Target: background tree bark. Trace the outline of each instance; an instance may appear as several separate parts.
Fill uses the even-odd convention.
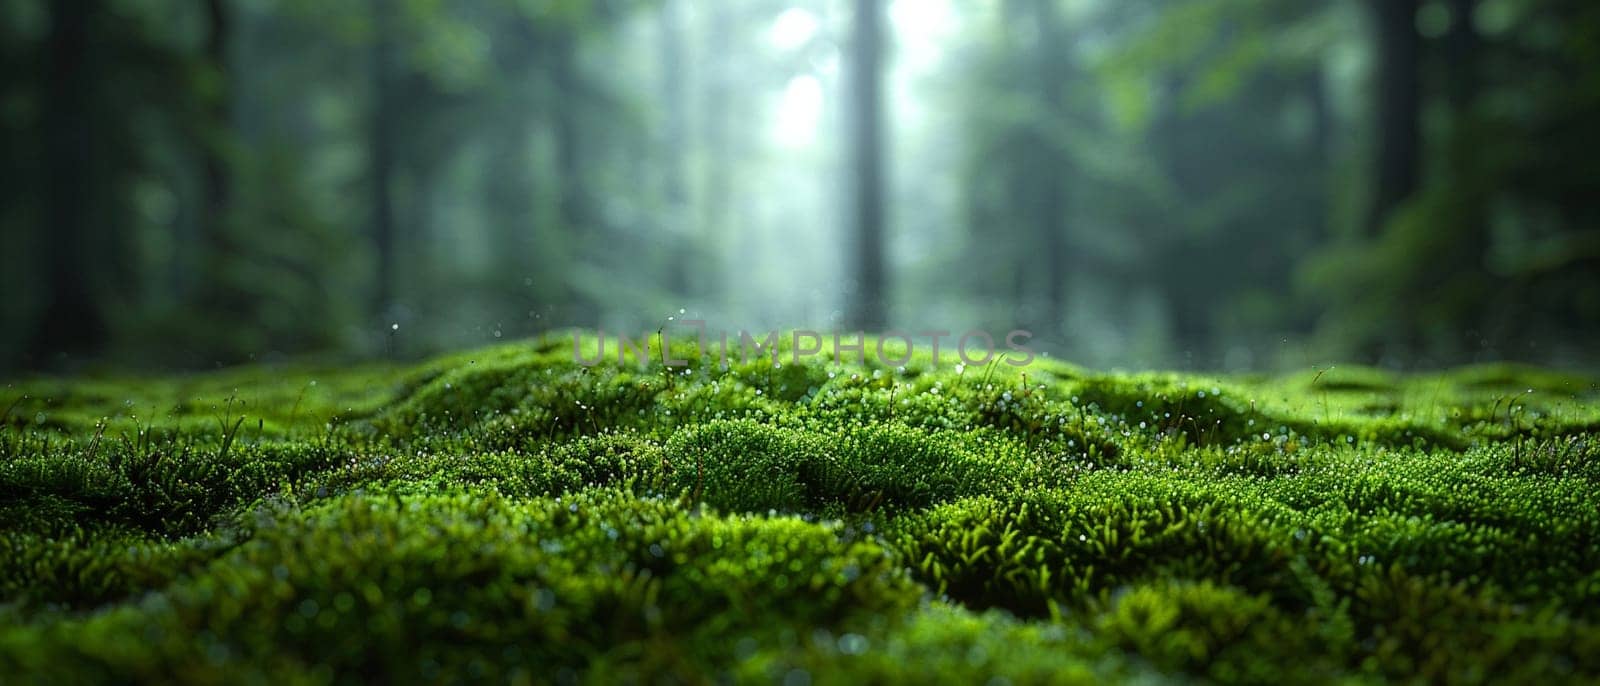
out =
[[[887,321],[884,242],[885,227],[883,137],[884,119],[882,111],[883,32],[881,8],[879,0],[856,0],[854,10],[854,28],[851,44],[850,154],[853,180],[852,217],[855,240],[854,291],[850,311],[851,326],[870,331],[880,330]]]
[[[43,151],[46,189],[43,229],[47,253],[45,264],[47,290],[42,316],[24,355],[38,364],[53,366],[58,356],[94,353],[104,344],[107,334],[106,319],[96,300],[92,284],[103,275],[94,254],[111,249],[111,242],[97,239],[93,211],[99,186],[95,112],[96,68],[92,55],[92,26],[100,9],[97,0],[59,0],[49,3],[49,27],[46,42],[46,75],[42,96]]]
[[[1044,302],[1047,309],[1043,321],[1052,340],[1062,334],[1065,318],[1067,266],[1066,186],[1071,164],[1053,133],[1065,124],[1066,109],[1062,83],[1071,74],[1066,51],[1072,49],[1071,43],[1063,38],[1056,0],[1033,0],[1034,21],[1038,31],[1036,79],[1044,112],[1035,149],[1040,162],[1032,175],[1037,186],[1038,240],[1044,255]]]
[[[1420,79],[1421,38],[1415,26],[1419,0],[1368,0],[1375,26],[1376,50],[1375,106],[1377,148],[1374,180],[1375,189],[1367,227],[1372,236],[1379,233],[1394,211],[1415,193],[1419,185],[1421,84]]]
[[[369,126],[370,148],[371,236],[374,248],[376,268],[373,310],[374,316],[382,317],[392,305],[394,297],[395,237],[395,220],[393,190],[395,171],[396,124],[393,110],[395,89],[392,8],[387,0],[371,0],[374,32],[371,61],[373,95]]]

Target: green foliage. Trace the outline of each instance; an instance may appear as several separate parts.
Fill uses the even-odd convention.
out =
[[[254,512],[249,540],[148,599],[62,623],[46,634],[12,630],[3,637],[7,657],[35,670],[70,659],[80,674],[155,679],[174,673],[202,682],[245,671],[318,681],[324,678],[434,679],[449,675],[504,679],[580,669],[593,662],[632,657],[628,671],[639,674],[705,669],[726,659],[732,646],[710,639],[731,632],[770,633],[763,618],[778,617],[805,626],[848,628],[870,616],[903,612],[914,606],[918,593],[872,543],[844,543],[828,529],[793,519],[705,516],[690,518],[673,502],[602,490],[564,498],[512,502],[490,493],[354,496],[306,508]],[[116,572],[87,569],[77,573],[114,576]],[[145,637],[142,645],[123,640],[132,634]]]
[[[1507,365],[1412,377],[1350,367],[1272,378],[1097,374],[1052,363],[979,375],[917,359],[903,370],[817,360],[689,366],[575,365],[566,338],[457,354],[405,369],[233,371],[174,380],[34,381],[14,390],[0,440],[0,679],[18,681],[416,680],[611,681],[663,676],[680,680],[963,681],[1002,677],[1018,683],[1199,679],[1231,683],[1508,680],[1579,681],[1600,677],[1600,454],[1593,440],[1599,390],[1593,380]]]

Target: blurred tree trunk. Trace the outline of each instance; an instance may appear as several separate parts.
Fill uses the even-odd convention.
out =
[[[489,130],[488,173],[484,187],[487,216],[491,217],[486,237],[492,247],[496,282],[504,285],[495,290],[510,302],[519,302],[532,312],[544,301],[546,274],[541,273],[541,233],[549,229],[540,225],[541,205],[538,200],[541,179],[535,158],[535,140],[541,123],[540,106],[544,95],[539,79],[513,79],[492,96],[500,110],[480,127]],[[494,36],[499,68],[506,74],[537,74],[545,56],[544,38],[535,22],[515,11],[509,21],[499,22],[505,37]],[[445,166],[453,151],[443,151],[432,160],[420,160],[413,167],[420,186],[434,196],[432,176],[448,177]],[[426,242],[445,248],[446,237],[435,234],[431,227],[424,227]]]
[[[227,59],[231,33],[231,16],[224,0],[205,0],[205,10],[207,31],[204,53],[211,89],[204,93],[207,134],[202,146],[203,192],[199,247],[203,275],[208,273],[207,282],[217,284],[215,270],[221,269],[229,246],[227,216],[232,190],[225,152],[226,142],[231,123],[231,76]],[[187,295],[191,287],[190,277],[182,277],[180,295]],[[192,266],[179,261],[178,270],[188,273]]]
[[[486,196],[488,207],[494,218],[491,239],[494,243],[499,272],[510,279],[507,284],[520,284],[522,278],[527,278],[539,247],[533,231],[536,208],[533,203],[536,187],[532,165],[531,144],[533,137],[533,119],[521,116],[507,116],[495,127],[499,133],[490,153],[489,166],[490,173],[486,183]]]
[[[699,222],[699,231],[711,262],[703,267],[702,293],[716,294],[716,303],[728,308],[727,291],[719,287],[729,274],[727,217],[729,213],[729,200],[732,196],[729,168],[733,164],[729,113],[731,88],[729,66],[722,56],[730,54],[731,22],[727,0],[705,0],[696,5],[706,18],[703,54],[711,57],[699,61],[707,66],[703,78],[705,85],[698,116],[706,161],[699,196],[703,212]]]
[[[395,224],[393,191],[396,143],[393,28],[389,14],[392,9],[387,0],[370,0],[374,33],[371,58],[372,95],[369,128],[371,203],[371,234],[376,256],[376,280],[374,292],[373,315],[383,317],[393,303],[395,252]]]
[[[1039,243],[1044,254],[1045,304],[1047,310],[1044,320],[1050,340],[1062,334],[1065,315],[1065,290],[1067,277],[1065,184],[1070,171],[1070,162],[1063,153],[1055,127],[1064,126],[1066,114],[1062,84],[1068,76],[1067,51],[1073,47],[1062,35],[1056,0],[1033,0],[1034,22],[1039,32],[1037,46],[1037,77],[1044,117],[1041,122],[1035,151],[1040,163],[1031,174],[1038,185],[1037,210]]]
[[[1481,41],[1473,20],[1478,0],[1450,0],[1451,20],[1450,28],[1445,37],[1445,54],[1448,71],[1449,98],[1457,117],[1461,116],[1475,98],[1479,88],[1478,57]]]
[[[880,0],[856,0],[854,6],[854,24],[850,52],[851,69],[850,132],[850,150],[854,182],[853,227],[855,238],[855,287],[851,318],[851,326],[870,331],[881,330],[886,322],[884,251],[885,224],[882,95],[883,47],[882,10]]]
[[[686,217],[688,202],[684,180],[685,156],[684,74],[685,64],[682,31],[681,6],[679,0],[663,0],[660,9],[661,95],[664,114],[661,132],[663,215],[669,252],[667,288],[673,295],[692,296],[695,246],[698,235],[690,230]]]
[[[1420,78],[1421,38],[1415,26],[1419,0],[1367,0],[1375,25],[1376,51],[1376,124],[1378,148],[1376,158],[1375,191],[1367,227],[1370,234],[1377,235],[1394,211],[1415,193],[1419,185],[1421,85]]]
[[[1451,24],[1443,39],[1442,51],[1445,65],[1446,94],[1450,110],[1449,136],[1443,154],[1445,179],[1459,204],[1453,228],[1457,240],[1452,242],[1447,255],[1436,255],[1432,264],[1442,272],[1434,282],[1454,293],[1474,293],[1476,303],[1492,298],[1492,291],[1506,288],[1503,279],[1488,268],[1488,258],[1493,246],[1487,214],[1489,201],[1495,189],[1485,177],[1478,129],[1475,125],[1474,107],[1481,84],[1479,57],[1482,41],[1473,20],[1478,0],[1450,0]],[[1508,344],[1492,330],[1513,331],[1518,327],[1485,326],[1489,316],[1482,308],[1472,307],[1461,312],[1461,320],[1476,327],[1478,336],[1497,345]]]
[[[1156,257],[1149,262],[1156,267],[1153,279],[1159,284],[1168,312],[1170,343],[1186,355],[1186,364],[1198,350],[1203,355],[1207,352],[1201,347],[1213,340],[1213,309],[1216,305],[1213,291],[1195,286],[1202,281],[1204,266],[1194,258],[1203,251],[1205,238],[1186,229],[1168,233],[1152,244]],[[1152,111],[1149,137],[1164,167],[1169,170],[1174,188],[1184,202],[1199,202],[1204,192],[1204,176],[1211,172],[1208,165],[1183,163],[1194,139],[1203,133],[1190,126],[1179,106],[1184,85],[1178,76],[1168,75],[1158,82],[1162,93],[1157,97]]]
[[[550,44],[550,71],[554,95],[549,101],[553,103],[555,157],[560,186],[558,205],[561,226],[572,238],[574,248],[573,261],[584,262],[590,247],[597,244],[598,227],[586,186],[586,152],[581,144],[583,140],[582,120],[584,104],[583,82],[579,70],[578,39],[570,30],[553,35]],[[567,304],[570,309],[562,318],[568,324],[583,326],[596,325],[600,319],[592,298],[568,278]]]
[[[28,347],[27,358],[35,365],[51,364],[57,356],[95,352],[105,344],[107,325],[91,284],[103,277],[104,263],[95,254],[110,249],[111,242],[95,230],[93,213],[100,182],[96,173],[100,164],[95,125],[97,65],[92,58],[91,26],[100,10],[97,0],[54,0],[49,6],[49,24],[46,47],[42,121],[46,194],[43,230],[47,255],[44,269],[48,286],[42,317]]]
[[[1332,238],[1334,211],[1330,198],[1336,191],[1330,181],[1334,176],[1335,155],[1334,150],[1334,118],[1330,101],[1328,80],[1322,68],[1318,64],[1304,81],[1311,118],[1308,139],[1308,157],[1313,167],[1316,179],[1315,206],[1312,211],[1315,232],[1309,237],[1318,243]]]

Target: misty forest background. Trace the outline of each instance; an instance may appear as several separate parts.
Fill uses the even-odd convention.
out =
[[[1266,369],[1348,359],[1419,367],[1503,358],[1592,367],[1600,306],[1600,4],[1586,0],[501,0],[0,0],[0,372],[113,366],[194,367],[295,357],[409,357],[572,326],[652,332],[673,315],[709,320],[711,328],[1033,329],[1034,346],[1087,365]]]

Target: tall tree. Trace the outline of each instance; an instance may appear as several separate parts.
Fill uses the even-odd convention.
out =
[[[488,238],[497,246],[500,277],[510,292],[539,270],[539,233],[549,227],[537,227],[536,195],[539,189],[532,140],[541,121],[537,116],[539,85],[538,79],[521,78],[495,89],[495,102],[500,109],[475,128],[494,131],[489,161],[485,200],[495,227]],[[502,73],[522,75],[534,72],[541,61],[544,37],[538,33],[536,24],[517,11],[497,23],[498,34],[493,39],[498,68]]]
[[[1329,237],[1331,220],[1330,193],[1328,178],[1335,159],[1334,142],[1335,119],[1330,99],[1328,78],[1319,65],[1309,71],[1302,82],[1310,115],[1310,124],[1307,139],[1307,159],[1317,182],[1313,198],[1316,205],[1311,215],[1315,240],[1325,240]]]
[[[396,162],[397,131],[395,116],[394,24],[390,13],[394,9],[387,0],[371,0],[373,28],[371,62],[372,97],[368,132],[370,157],[369,178],[371,197],[371,236],[376,257],[376,287],[374,291],[374,315],[381,316],[393,305],[396,249],[394,198],[393,190]]]
[[[1445,37],[1445,56],[1448,67],[1449,97],[1453,108],[1459,113],[1470,105],[1477,93],[1480,77],[1478,73],[1478,53],[1481,48],[1481,39],[1474,22],[1478,0],[1450,0],[1451,21],[1450,28]]]
[[[1028,173],[1036,187],[1033,201],[1037,214],[1038,241],[1043,253],[1045,324],[1050,337],[1061,334],[1065,313],[1066,263],[1066,209],[1064,184],[1070,165],[1055,130],[1065,124],[1066,109],[1062,83],[1068,76],[1071,43],[1064,38],[1056,0],[1032,0],[1033,23],[1038,30],[1035,61],[1035,77],[1039,91],[1041,116],[1036,125],[1037,139],[1032,149],[1035,165]]]
[[[701,287],[702,293],[719,294],[727,292],[719,287],[722,277],[728,273],[728,229],[731,201],[734,197],[731,169],[734,157],[733,120],[730,111],[733,101],[732,64],[715,58],[702,61],[707,64],[702,76],[703,86],[696,117],[705,163],[700,166],[697,223],[710,261],[706,266]],[[705,42],[699,51],[700,55],[722,56],[732,54],[732,9],[726,0],[707,0],[696,5],[704,21],[701,29]],[[714,305],[726,307],[730,304],[725,300]]]
[[[1375,79],[1377,147],[1374,181],[1375,187],[1367,228],[1373,234],[1377,233],[1395,210],[1418,190],[1421,147],[1421,37],[1415,24],[1419,0],[1368,0],[1375,31]]]
[[[852,201],[852,221],[855,239],[854,277],[856,284],[850,317],[852,326],[868,330],[881,329],[887,321],[884,242],[886,217],[884,198],[884,127],[882,87],[883,51],[882,4],[877,0],[855,0],[854,23],[851,45],[850,153],[854,194]]]
[[[241,314],[249,309],[248,293],[234,285],[225,272],[238,247],[230,237],[229,215],[234,193],[234,185],[228,155],[232,132],[232,100],[234,88],[229,59],[233,30],[233,14],[226,0],[206,0],[202,8],[206,30],[200,65],[202,78],[197,92],[201,134],[198,141],[201,172],[201,191],[198,226],[180,238],[176,256],[172,261],[174,286],[179,299],[193,303],[201,312]]]
[[[586,138],[583,128],[583,98],[589,94],[580,69],[578,36],[571,30],[553,35],[548,43],[550,78],[555,94],[552,116],[556,167],[559,178],[560,190],[557,206],[562,230],[574,238],[581,259],[585,246],[596,244],[597,219],[590,191],[586,184],[591,152],[583,144]],[[563,317],[569,324],[596,325],[599,321],[592,296],[582,287],[569,281],[566,301],[571,311]]]
[[[99,188],[97,130],[94,124],[97,74],[90,31],[101,9],[97,0],[60,0],[49,3],[49,22],[42,116],[46,191],[43,228],[48,254],[44,265],[47,287],[43,314],[26,354],[38,365],[58,354],[93,353],[106,341],[106,322],[91,285],[99,275],[93,254],[107,248],[107,241],[95,240],[94,195]]]
[[[685,181],[685,138],[687,131],[684,100],[684,73],[686,62],[684,51],[682,11],[680,0],[663,0],[659,11],[660,67],[660,93],[663,121],[660,129],[662,198],[670,252],[667,279],[669,291],[676,295],[688,295],[694,280],[692,275],[694,247],[690,240],[687,217],[688,193]]]
[[[225,0],[206,0],[205,11],[207,27],[204,58],[211,75],[206,111],[212,133],[203,145],[204,189],[203,229],[208,252],[213,254],[224,249],[226,230],[224,224],[231,192],[231,185],[225,158],[222,139],[230,124],[231,94],[228,55],[231,31],[230,13]]]

